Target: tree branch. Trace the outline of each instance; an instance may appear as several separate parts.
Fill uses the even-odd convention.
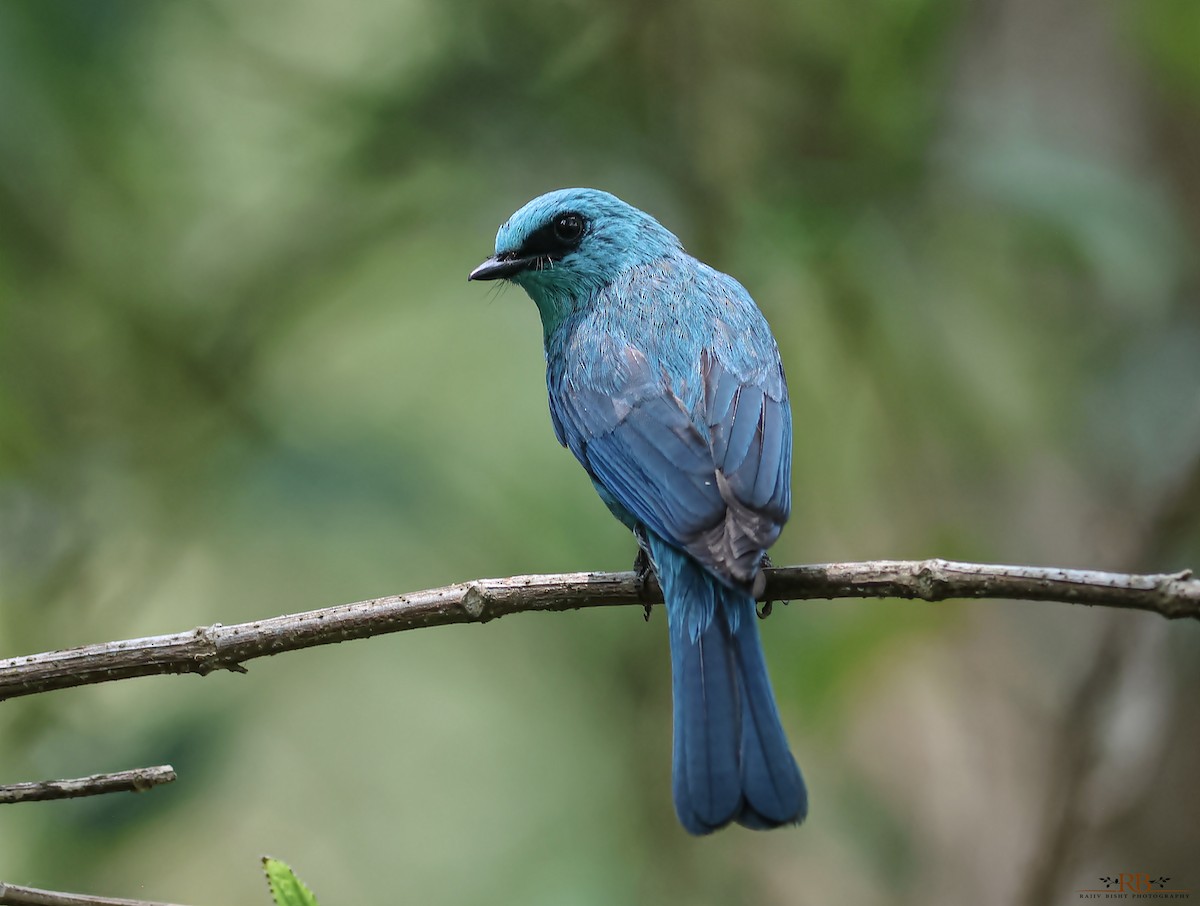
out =
[[[9,785],[0,785],[0,804],[82,797],[117,792],[139,792],[176,780],[177,776],[171,765],[160,765],[74,779],[25,782]]]
[[[0,881],[0,906],[171,906],[173,904],[116,898],[108,898],[58,892],[7,884]]]
[[[0,660],[0,700],[65,688],[155,674],[209,673],[221,669],[245,673],[244,661],[294,650],[423,627],[486,621],[517,612],[569,610],[595,606],[648,605],[662,602],[661,592],[652,577],[642,584],[632,572],[519,576],[481,580],[227,626],[216,624],[174,634],[105,643]],[[1200,582],[1189,573],[1137,575],[1070,569],[975,564],[932,559],[921,561],[877,561],[800,566],[768,569],[764,600],[856,598],[899,598],[938,601],[950,598],[999,598],[1065,602],[1140,610],[1171,618],[1200,618]]]

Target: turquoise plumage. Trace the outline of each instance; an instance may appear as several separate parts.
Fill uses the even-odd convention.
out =
[[[760,311],[739,282],[688,255],[677,238],[653,218],[605,191],[567,188],[538,197],[516,212],[498,231],[494,255],[470,273],[470,280],[506,279],[523,287],[538,307],[543,326],[551,416],[557,437],[584,466],[606,506],[636,535],[664,589],[670,638],[674,709],[673,794],[679,821],[692,834],[706,834],[733,821],[761,830],[804,820],[808,795],[780,722],[759,640],[754,601],[766,549],[775,541],[790,512],[791,416],[785,379],[776,344]]]

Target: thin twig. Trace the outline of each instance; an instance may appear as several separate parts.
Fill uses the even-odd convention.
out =
[[[172,906],[174,904],[118,898],[109,898],[58,892],[7,884],[0,882],[0,906]]]
[[[169,764],[110,773],[92,775],[83,778],[16,783],[11,785],[0,785],[0,804],[83,797],[118,792],[139,792],[176,780],[178,776]]]
[[[205,675],[218,669],[245,673],[245,661],[284,652],[416,628],[489,620],[517,612],[567,610],[595,606],[644,605],[662,602],[661,593],[652,578],[642,583],[634,572],[519,576],[482,580],[227,626],[218,624],[173,634],[105,643],[0,660],[0,700],[65,688],[148,675],[193,673]],[[763,600],[858,598],[900,598],[938,601],[953,598],[999,598],[1065,602],[1140,610],[1167,617],[1200,619],[1200,582],[1187,573],[1136,575],[1069,569],[975,564],[934,559],[921,561],[877,561],[769,568]]]

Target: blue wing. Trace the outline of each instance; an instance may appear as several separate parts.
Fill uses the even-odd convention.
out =
[[[609,507],[622,516],[616,504],[672,545],[684,550],[724,581],[749,586],[758,574],[763,552],[775,541],[790,510],[791,417],[784,376],[775,345],[761,316],[739,284],[724,278],[741,295],[718,300],[722,317],[701,317],[708,329],[693,334],[698,355],[676,355],[687,337],[663,337],[651,328],[643,339],[609,332],[557,369],[551,363],[550,402],[556,433],[588,470]],[[683,312],[689,319],[712,311]]]

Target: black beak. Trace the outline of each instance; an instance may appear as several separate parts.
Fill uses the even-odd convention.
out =
[[[510,253],[498,255],[487,259],[471,271],[467,280],[491,280],[508,278],[534,265],[536,259],[518,257]]]

